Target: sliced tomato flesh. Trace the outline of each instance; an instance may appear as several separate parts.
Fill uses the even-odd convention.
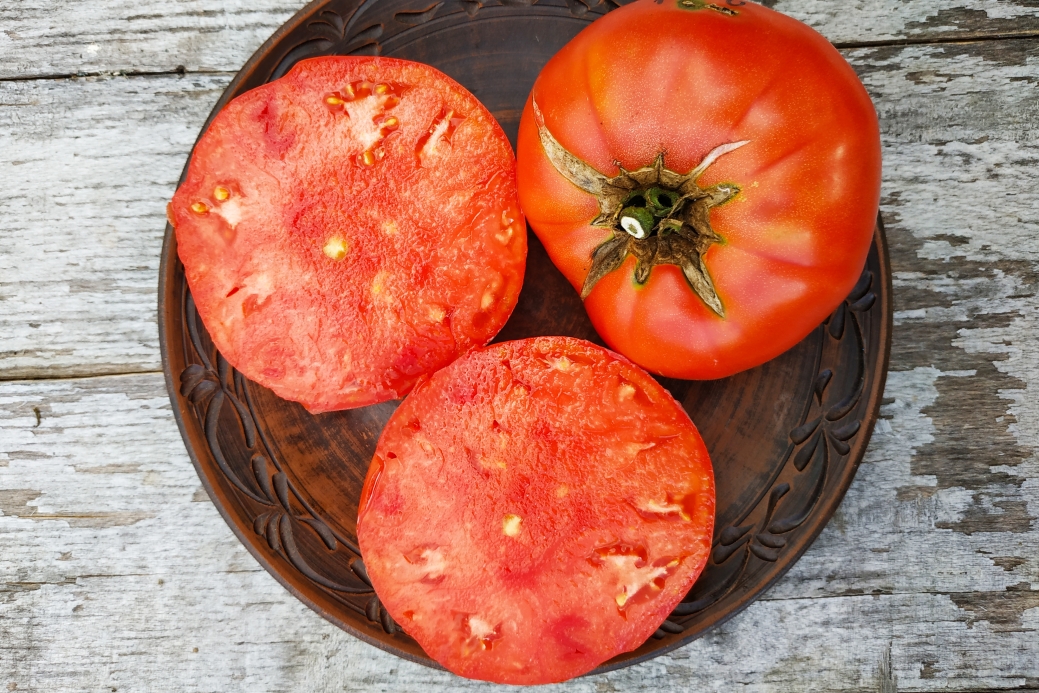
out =
[[[433,658],[458,675],[504,683],[533,684],[561,681],[586,672],[616,655],[637,648],[656,630],[700,574],[710,552],[715,506],[713,472],[706,448],[685,411],[654,379],[619,355],[578,339],[546,337],[492,345],[470,352],[415,389],[392,416],[381,437],[362,493],[357,532],[368,573],[387,611]]]
[[[218,114],[194,150],[187,176],[168,209],[187,279],[201,317],[220,352],[245,375],[316,412],[360,406],[403,396],[421,379],[472,347],[487,343],[503,325],[515,305],[522,282],[526,251],[525,222],[517,207],[513,151],[497,122],[468,91],[432,67],[406,61],[373,57],[328,57],[302,61],[282,78],[237,97]]]

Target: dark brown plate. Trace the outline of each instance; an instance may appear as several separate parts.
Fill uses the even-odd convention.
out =
[[[712,560],[687,597],[647,643],[602,665],[600,672],[644,660],[685,644],[743,609],[789,569],[824,527],[846,491],[865,450],[876,419],[890,351],[891,281],[883,230],[880,223],[860,283],[825,323],[789,352],[757,368],[721,381],[661,381],[688,410],[704,437],[716,468],[718,513]],[[390,619],[370,587],[356,544],[355,523],[360,489],[380,431],[397,403],[315,416],[245,379],[215,351],[189,295],[171,227],[167,227],[160,271],[159,321],[164,370],[177,422],[203,484],[228,524],[261,564],[291,592],[330,621],[367,642],[411,660],[433,665],[423,651]],[[258,50],[226,90],[213,113],[236,95],[281,75],[301,58],[330,54],[380,54],[430,63],[469,88],[494,114],[514,143],[521,107],[542,64],[584,26],[617,5],[588,5],[588,0],[375,0],[320,0],[303,9]],[[497,339],[557,334],[579,336],[601,344],[576,294],[552,264],[532,233],[525,285],[517,309]]]

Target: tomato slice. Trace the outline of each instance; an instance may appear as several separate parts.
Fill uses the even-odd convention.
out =
[[[522,283],[526,252],[525,222],[517,207],[513,154],[506,137],[490,113],[465,89],[432,67],[411,62],[377,57],[325,57],[300,62],[284,77],[238,97],[220,111],[196,147],[187,173],[168,210],[189,286],[202,319],[221,353],[247,377],[316,412],[361,406],[403,396],[420,380],[473,346],[485,344],[499,331],[514,308]]]
[[[415,389],[390,419],[380,439],[363,490],[357,532],[368,575],[388,612],[437,661],[461,676],[513,684],[554,683],[586,672],[617,654],[637,648],[658,628],[704,568],[711,546],[715,504],[713,471],[705,445],[685,411],[654,379],[622,357],[585,341],[564,337],[544,337],[492,345],[470,352]]]

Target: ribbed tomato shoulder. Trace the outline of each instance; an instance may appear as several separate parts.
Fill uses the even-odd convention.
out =
[[[638,0],[613,11],[589,25],[549,61],[536,80],[522,116],[517,143],[520,202],[529,222],[555,264],[578,291],[593,267],[593,253],[623,231],[619,224],[591,225],[601,211],[596,197],[568,180],[545,154],[532,104],[537,103],[546,128],[567,151],[607,178],[653,165],[659,155],[666,169],[687,175],[720,146],[740,145],[715,159],[696,180],[702,189],[723,185],[738,192],[697,221],[704,231],[709,222],[711,235],[682,227],[691,236],[710,238],[700,260],[722,310],[717,312],[694,292],[665,242],[650,236],[640,249],[643,263],[663,258],[642,282],[636,280],[636,254],[630,254],[588,292],[584,304],[597,331],[610,346],[650,371],[671,377],[701,379],[725,377],[778,356],[809,334],[848,294],[861,274],[873,237],[880,197],[881,155],[878,119],[868,94],[842,55],[821,35],[800,22],[753,2],[682,0]]]

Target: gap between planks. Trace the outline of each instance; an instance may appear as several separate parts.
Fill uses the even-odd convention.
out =
[[[195,70],[189,71],[181,64],[172,70],[147,71],[143,70],[124,70],[66,73],[60,73],[41,75],[0,77],[0,82],[14,82],[53,81],[86,78],[111,77],[141,77],[164,76],[191,76],[195,75],[210,76],[233,76],[237,73],[232,71],[214,70]]]
[[[868,41],[844,41],[831,43],[839,50],[921,45],[962,44],[995,41],[1039,39],[1039,29],[1031,31],[991,33],[970,33],[918,38],[904,38]],[[126,70],[66,73],[59,73],[44,75],[0,77],[0,83],[45,80],[60,80],[97,77],[134,77],[208,75],[232,75],[236,73],[219,70],[187,70],[184,65],[179,65],[173,70],[144,71]]]
[[[89,380],[107,378],[126,377],[148,375],[164,375],[164,370],[133,370],[129,371],[106,372],[90,374],[43,376],[35,376],[17,375],[7,376],[0,373],[0,383],[37,382],[53,382],[79,380]]]

